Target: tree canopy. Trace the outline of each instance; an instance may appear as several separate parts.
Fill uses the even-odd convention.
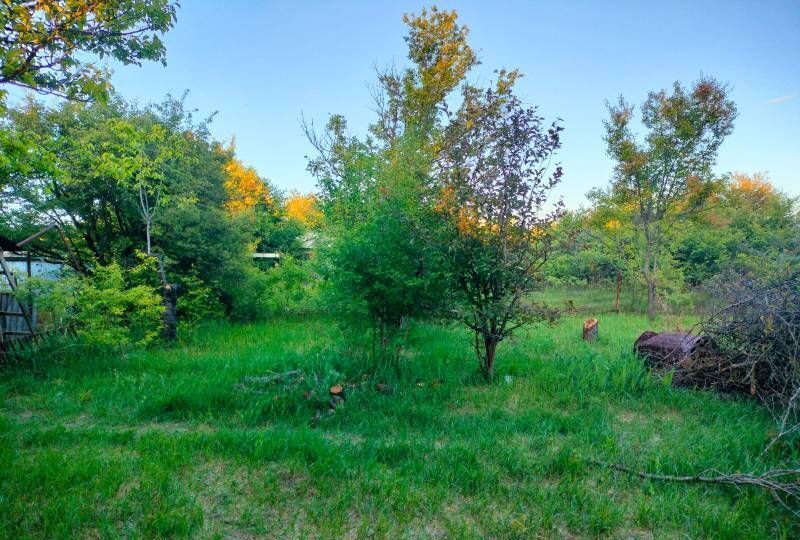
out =
[[[86,59],[86,54],[101,58],[112,58],[120,63],[140,65],[144,60],[165,62],[166,50],[161,38],[175,23],[178,3],[167,0],[4,0],[0,5],[0,99],[6,92],[5,86],[15,86],[39,92],[82,101],[106,97],[109,91],[108,74],[101,68]]]

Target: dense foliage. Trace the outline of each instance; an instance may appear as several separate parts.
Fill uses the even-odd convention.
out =
[[[533,537],[626,535],[640,529],[704,536],[789,536],[798,528],[761,494],[737,493],[734,505],[718,484],[766,488],[781,502],[799,503],[800,372],[797,355],[800,336],[800,220],[797,201],[775,189],[765,174],[716,173],[716,155],[738,115],[728,86],[712,78],[649,93],[638,114],[623,98],[608,107],[604,143],[615,168],[609,185],[587,193],[588,207],[568,210],[551,195],[566,177],[558,161],[563,123],[546,119],[520,96],[518,70],[497,70],[488,82],[473,70],[480,62],[455,11],[432,9],[405,16],[407,59],[401,67],[377,70],[372,123],[352,130],[342,115],[332,115],[323,129],[302,121],[314,153],[306,166],[317,181],[317,193],[283,192],[237,156],[235,141],[221,142],[210,134],[214,116],[198,119],[184,96],[142,106],[115,93],[96,60],[110,57],[123,64],[166,60],[162,35],[174,25],[178,3],[167,0],[0,0],[0,247],[15,251],[26,237],[25,251],[63,265],[60,275],[25,279],[16,300],[35,309],[38,328],[51,339],[5,328],[8,318],[30,319],[22,310],[0,312],[0,406],[0,522],[8,534],[54,536],[376,536]],[[685,329],[698,321],[694,300],[717,309],[700,327],[710,339],[670,375],[653,377],[628,346],[648,324]],[[669,388],[680,377],[696,377],[694,386],[757,395],[777,420],[778,432],[765,434],[768,414],[747,403]],[[684,482],[683,495],[656,482],[617,493],[600,484],[622,480],[606,468],[653,480]],[[601,333],[579,339],[580,323],[603,312]],[[7,109],[5,97],[11,86],[31,91],[23,103]],[[737,473],[711,477],[696,472],[721,465]],[[476,389],[478,380],[492,381],[501,369],[504,383]],[[378,521],[352,526],[354,512]],[[180,320],[180,348],[152,346],[177,339]],[[546,326],[562,312],[568,312],[560,328]],[[473,348],[479,373],[464,363]],[[230,325],[223,319],[269,324]],[[675,306],[675,317],[654,319]]]
[[[87,60],[86,56],[109,57],[124,64],[141,64],[144,60],[165,62],[166,51],[160,36],[172,28],[176,19],[176,3],[165,0],[54,0],[48,1],[4,0],[0,5],[0,102],[1,104],[7,87],[11,85],[80,101],[106,97],[109,90],[108,73]]]
[[[150,298],[168,282],[178,284],[177,313],[184,325],[225,317],[246,320],[317,310],[332,312],[355,344],[379,359],[398,358],[411,319],[454,319],[472,328],[483,375],[492,377],[495,348],[519,325],[552,312],[534,304],[531,292],[539,286],[590,285],[612,289],[616,300],[607,308],[621,311],[621,299],[645,293],[649,314],[688,302],[690,294],[731,273],[769,279],[798,263],[800,230],[796,202],[773,188],[764,174],[713,174],[717,148],[731,131],[736,112],[725,85],[711,78],[650,94],[640,110],[645,136],[637,139],[633,108],[622,99],[611,107],[606,127],[606,147],[617,165],[610,187],[591,191],[587,208],[566,211],[547,195],[562,178],[561,168],[549,164],[560,145],[560,124],[549,124],[515,94],[517,71],[498,71],[492,84],[481,86],[468,79],[479,61],[455,12],[433,8],[406,17],[408,61],[404,67],[379,70],[374,98],[375,118],[364,137],[352,136],[345,118],[334,114],[321,131],[306,123],[307,137],[317,151],[307,166],[318,182],[318,193],[283,193],[236,156],[235,146],[211,137],[212,117],[198,119],[182,96],[147,105],[132,104],[108,88],[80,51],[133,63],[165,59],[160,37],[175,21],[175,4],[149,1],[110,4],[54,3],[52,10],[35,15],[35,3],[5,3],[2,10],[19,24],[7,27],[4,54],[19,58],[19,50],[47,51],[53,65],[42,66],[35,54],[29,65],[41,78],[12,78],[13,58],[4,63],[4,82],[75,99],[61,102],[28,101],[2,113],[0,136],[0,235],[19,240],[56,222],[63,238],[54,230],[32,243],[33,252],[72,266],[69,286],[76,290],[97,288],[99,276],[119,271],[114,287]],[[66,43],[52,31],[57,27],[80,33],[81,39]],[[65,311],[82,313],[77,302]],[[138,283],[132,275],[148,275]]]
[[[117,267],[124,271],[139,264],[139,252],[161,259],[164,279],[177,283],[184,298],[178,301],[181,320],[197,322],[227,313],[241,319],[259,318],[270,312],[254,305],[254,298],[263,299],[269,278],[253,265],[251,254],[256,249],[302,255],[302,237],[308,228],[301,220],[286,216],[282,194],[235,158],[233,148],[221,145],[209,135],[210,118],[197,121],[182,99],[167,97],[163,103],[140,107],[115,96],[107,103],[88,104],[68,102],[49,107],[33,100],[8,112],[3,124],[5,133],[28,148],[24,153],[4,156],[14,162],[15,173],[7,175],[0,212],[0,232],[20,240],[52,223],[57,223],[65,239],[54,233],[43,236],[30,246],[35,252],[65,262],[90,281],[101,268]],[[159,286],[158,265],[152,264],[152,287]]]
[[[665,90],[650,93],[641,108],[641,122],[648,131],[643,141],[638,141],[632,126],[634,108],[620,97],[618,105],[609,106],[610,119],[605,123],[608,154],[616,163],[615,174],[609,195],[621,204],[632,206],[633,225],[639,232],[639,255],[642,273],[648,292],[648,315],[654,318],[657,307],[657,285],[660,269],[660,257],[664,240],[664,230],[678,219],[685,219],[696,211],[713,182],[712,167],[715,162],[717,150],[726,136],[732,132],[736,111],[735,105],[728,97],[728,88],[713,79],[700,79],[689,92],[678,82],[674,84],[671,95]]]

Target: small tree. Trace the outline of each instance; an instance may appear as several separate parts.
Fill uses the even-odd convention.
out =
[[[587,196],[594,204],[588,219],[588,233],[593,240],[597,242],[599,249],[607,256],[613,267],[616,282],[615,311],[620,313],[620,301],[623,278],[636,270],[632,269],[635,264],[635,230],[629,225],[631,221],[631,210],[629,206],[616,204],[611,193],[599,190],[592,190]]]
[[[110,119],[107,131],[108,139],[99,143],[98,148],[101,152],[97,168],[98,173],[113,178],[123,187],[135,192],[138,211],[145,228],[146,255],[152,255],[152,231],[154,219],[160,207],[168,201],[169,195],[165,193],[166,187],[166,164],[177,152],[183,141],[180,134],[173,134],[161,124],[146,116],[123,119]]]
[[[363,140],[348,134],[346,120],[337,114],[331,117],[324,132],[317,135],[312,125],[304,124],[309,140],[318,153],[307,169],[318,178],[319,205],[323,212],[321,243],[328,244],[320,253],[329,301],[339,315],[361,327],[368,322],[373,332],[373,349],[383,359],[396,358],[400,347],[389,346],[409,319],[439,314],[445,295],[446,280],[442,280],[441,253],[431,239],[439,219],[433,208],[435,185],[433,169],[439,153],[446,100],[461,84],[476,60],[474,53],[467,43],[468,29],[458,23],[456,12],[433,9],[406,16],[409,68],[400,72],[389,70],[378,73],[378,86],[374,96],[378,117]]]
[[[497,345],[517,328],[539,314],[525,298],[532,289],[549,252],[552,225],[563,210],[560,202],[551,213],[542,212],[549,193],[562,177],[562,169],[558,164],[551,172],[548,166],[560,143],[561,128],[556,121],[547,128],[534,108],[525,107],[511,91],[517,73],[501,73],[496,88],[482,91],[470,86],[465,87],[463,104],[454,116],[445,136],[445,148],[442,163],[444,184],[438,209],[445,218],[445,235],[443,243],[456,289],[461,297],[460,319],[474,332],[474,344],[481,372],[488,381],[493,378]]]
[[[336,227],[328,227],[327,232],[336,232],[335,240],[322,252],[322,273],[328,284],[328,299],[330,307],[352,328],[358,330],[368,324],[371,332],[373,359],[395,361],[400,350],[399,332],[411,318],[430,316],[437,313],[443,302],[446,284],[441,271],[441,253],[428,241],[436,220],[432,210],[425,202],[427,190],[416,174],[422,166],[419,161],[429,162],[430,158],[420,151],[418,141],[410,140],[407,145],[398,143],[396,148],[387,151],[375,169],[375,185],[361,195],[362,203],[357,210],[359,219]]]
[[[610,119],[605,122],[608,153],[616,163],[612,189],[617,197],[633,205],[634,209],[633,221],[641,233],[640,253],[642,273],[648,290],[648,317],[653,318],[656,313],[659,258],[665,238],[667,222],[696,211],[713,182],[711,169],[715,162],[717,151],[724,138],[732,132],[736,111],[735,105],[728,97],[728,88],[712,78],[699,79],[689,93],[676,81],[671,96],[664,90],[650,93],[642,106],[642,123],[648,132],[643,141],[639,142],[631,127],[634,110],[621,96],[616,106],[609,105]]]

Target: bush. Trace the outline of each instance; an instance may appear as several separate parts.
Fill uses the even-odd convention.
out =
[[[236,320],[245,321],[261,320],[278,315],[304,314],[313,310],[318,306],[319,286],[319,278],[312,270],[310,264],[300,262],[290,256],[284,256],[276,266],[263,271],[253,266],[247,266],[235,282],[229,284],[232,301],[231,317]]]
[[[182,324],[191,325],[218,319],[224,316],[224,307],[221,303],[217,294],[214,289],[203,282],[194,270],[193,270],[181,279],[177,305],[178,319]]]
[[[162,327],[163,306],[161,297],[157,289],[147,285],[131,284],[130,279],[142,265],[126,273],[117,263],[106,266],[97,266],[91,276],[70,275],[54,282],[34,284],[41,290],[36,296],[39,309],[51,317],[54,325],[62,328],[67,327],[73,329],[82,340],[91,345],[110,346],[143,346],[151,344],[159,338]]]
[[[311,269],[309,264],[303,264],[290,256],[284,256],[279,264],[265,272],[267,289],[263,298],[263,311],[270,316],[281,314],[301,314],[310,312],[317,307],[319,294],[319,278]]]

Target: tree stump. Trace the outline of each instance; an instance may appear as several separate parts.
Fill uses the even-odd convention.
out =
[[[583,339],[586,341],[591,342],[595,340],[598,336],[598,320],[593,318],[585,321],[583,327]]]

